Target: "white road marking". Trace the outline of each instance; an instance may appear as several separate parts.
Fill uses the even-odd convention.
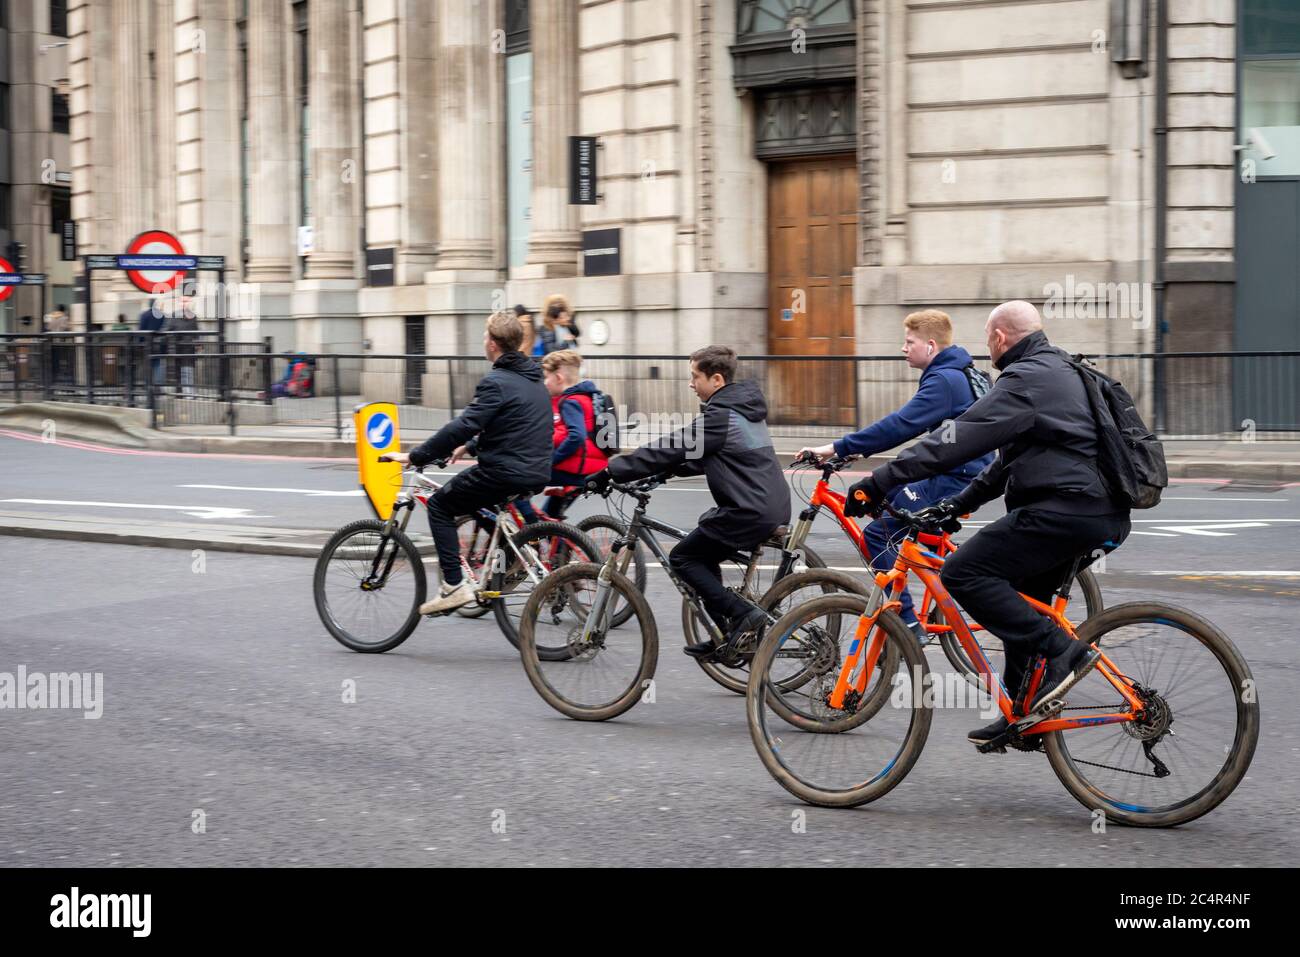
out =
[[[320,490],[277,487],[255,487],[209,484],[183,484],[176,487],[185,488],[270,492],[291,493],[314,497],[359,497],[365,494],[363,489],[339,490]]]
[[[1177,501],[1222,502],[1263,502],[1267,503],[1280,502],[1289,502],[1289,499],[1264,498],[1244,498],[1231,495],[1216,498],[1204,497],[1162,497],[1161,502]]]
[[[267,515],[250,514],[251,509],[226,507],[103,502],[83,500],[51,500],[16,498],[0,500],[7,503],[77,506],[163,510],[173,510],[202,519],[271,518],[275,516]]]
[[[1165,525],[1159,526],[1162,530],[1192,535],[1215,537],[1229,537],[1234,533],[1221,530],[1230,529],[1268,527],[1266,523],[1260,522],[1233,522],[1231,523],[1216,523],[1196,525]]]

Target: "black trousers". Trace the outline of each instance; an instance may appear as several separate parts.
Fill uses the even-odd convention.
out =
[[[463,581],[456,524],[456,518],[499,503],[513,494],[526,489],[518,481],[506,480],[483,474],[478,467],[472,467],[456,475],[429,498],[428,507],[430,529],[438,555],[443,584],[455,585]]]
[[[724,587],[722,582],[721,563],[731,558],[736,552],[751,549],[766,540],[772,529],[768,529],[754,541],[749,543],[728,543],[713,537],[697,528],[678,543],[669,553],[669,563],[675,572],[694,589],[701,599],[710,617],[726,632],[730,626],[730,619],[746,612],[749,608],[744,600]]]
[[[1081,557],[1080,570],[1123,543],[1131,528],[1127,513],[1094,516],[1067,514],[1026,507],[1015,509],[975,534],[944,562],[940,578],[946,588],[969,615],[1004,643],[1006,662],[1003,683],[1014,698],[1027,667],[1038,652],[1052,657],[1068,649],[1069,637],[1048,618],[1033,610],[1016,592],[1050,604],[1052,593],[1060,586],[1075,559]]]

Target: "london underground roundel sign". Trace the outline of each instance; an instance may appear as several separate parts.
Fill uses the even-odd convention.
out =
[[[181,242],[173,234],[160,230],[150,230],[138,234],[128,245],[126,255],[143,268],[126,268],[127,276],[138,289],[151,294],[173,289],[191,266],[179,268],[175,264],[167,262],[170,257],[185,256]],[[159,257],[159,264],[153,268],[148,268],[150,256]]]
[[[12,295],[17,284],[16,282],[6,282],[0,285],[0,301],[4,301]],[[0,257],[0,274],[12,274],[16,275],[16,271],[13,265],[6,259]]]

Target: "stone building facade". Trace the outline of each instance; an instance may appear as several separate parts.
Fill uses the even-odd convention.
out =
[[[1234,345],[1237,162],[1252,150],[1237,133],[1238,16],[1284,28],[1294,15],[1281,0],[449,0],[70,0],[73,204],[86,251],[116,251],[144,228],[172,229],[190,252],[225,255],[244,291],[229,300],[246,314],[238,333],[302,351],[478,353],[484,313],[560,291],[576,305],[588,354],[679,353],[720,341],[747,353],[880,354],[898,349],[902,316],[925,305],[951,311],[961,340],[980,350],[989,306],[1015,296],[1047,304],[1053,338],[1070,347],[1111,352]],[[570,203],[571,136],[596,137],[597,202]],[[102,296],[129,300],[135,293],[117,281]]]

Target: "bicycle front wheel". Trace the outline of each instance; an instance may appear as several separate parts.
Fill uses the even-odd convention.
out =
[[[1069,792],[1089,810],[1102,810],[1108,820],[1139,827],[1168,827],[1187,823],[1207,813],[1225,800],[1245,776],[1258,742],[1260,715],[1257,691],[1249,666],[1229,638],[1209,621],[1179,606],[1140,601],[1117,606],[1083,623],[1078,639],[1099,644],[1144,704],[1138,720],[1119,723],[1093,724],[1043,735],[1045,750],[1055,773]],[[1070,690],[1061,718],[1121,713],[1131,710],[1117,690],[1097,668]]]
[[[868,602],[858,595],[835,594],[813,599],[791,610],[770,628],[755,657],[746,698],[747,717],[753,742],[765,768],[785,789],[807,803],[829,807],[857,806],[880,798],[901,782],[921,754],[932,720],[932,699],[924,693],[930,678],[923,653],[909,630],[893,612],[881,612],[871,634],[884,637],[884,650],[871,674],[864,677],[865,654],[848,678],[850,687],[836,706],[835,688],[847,661],[839,641],[848,640],[856,651],[856,631]],[[866,721],[860,712],[883,694],[889,703]],[[837,635],[827,623],[842,620],[853,624]],[[813,680],[791,679],[811,670]],[[858,690],[858,678],[867,686]]]
[[[531,591],[521,617],[519,647],[525,673],[538,694],[557,711],[577,720],[597,721],[610,719],[653,697],[653,680],[658,658],[658,636],[654,616],[646,600],[626,577],[611,571],[607,582],[601,582],[602,565],[576,562],[553,573]],[[622,626],[612,625],[612,611],[621,604],[633,610]],[[556,648],[564,649],[562,658],[553,652]]]
[[[598,561],[603,562],[608,556],[615,541],[627,533],[627,526],[611,515],[595,514],[586,517],[575,523],[575,527],[587,534],[600,551]],[[639,541],[634,543],[628,576],[638,591],[644,594],[647,580],[647,566],[644,548]],[[615,610],[612,624],[616,627],[625,623],[633,615],[630,606],[621,603]]]
[[[312,592],[318,614],[330,634],[347,648],[364,653],[383,653],[399,645],[412,633],[419,621],[419,605],[425,600],[427,581],[422,561],[415,544],[397,528],[386,530],[386,523],[373,519],[356,521],[336,531],[323,548],[316,564]]]

